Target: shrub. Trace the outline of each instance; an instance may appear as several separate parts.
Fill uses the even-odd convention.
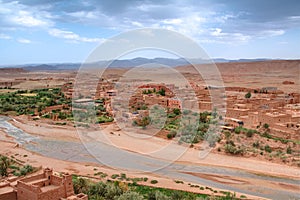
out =
[[[289,145],[286,151],[287,154],[292,154],[292,149]]]
[[[242,154],[244,153],[244,149],[240,147],[236,147],[230,144],[226,144],[225,147],[225,152],[228,153],[235,155]]]
[[[123,194],[116,198],[113,199],[120,200],[144,200],[144,197],[136,192],[131,191],[127,191],[129,192],[123,193]]]
[[[20,167],[14,165],[10,165],[9,168],[11,169],[20,170]]]
[[[250,129],[248,129],[246,133],[247,138],[248,137],[252,137],[255,132],[254,130]]]
[[[256,148],[259,148],[260,144],[259,145],[259,141],[257,141],[253,143],[252,146]]]
[[[184,184],[184,182],[179,180],[174,180],[175,183],[180,184]]]
[[[170,133],[168,133],[167,136],[168,139],[172,139],[173,137],[174,136]]]
[[[125,173],[121,173],[121,179],[126,179],[126,174]]]
[[[241,128],[240,127],[236,127],[234,130],[234,131],[236,134],[240,134],[241,130]]]
[[[227,140],[231,137],[231,133],[229,131],[225,131],[224,133],[225,137]]]
[[[175,108],[174,110],[173,108],[173,113],[176,115],[180,115],[181,114],[181,110],[177,108]]]
[[[116,182],[114,183],[116,184],[108,184],[106,187],[107,193],[106,191],[105,198],[108,199],[114,199],[116,196],[120,196],[123,192],[119,186],[118,184],[120,183]]]
[[[151,180],[150,183],[153,184],[157,184],[159,182],[156,180]]]
[[[8,171],[7,171],[10,165],[10,160],[7,158],[9,157],[3,156],[0,155],[0,175],[3,176],[8,176]]]
[[[24,167],[20,169],[20,173],[21,175],[25,175],[29,173],[33,172],[33,167],[30,165],[25,165]]]
[[[264,150],[269,153],[273,152],[272,151],[271,147],[269,145],[265,145]]]
[[[269,124],[266,123],[262,126],[266,129],[268,129],[269,128]]]
[[[251,93],[249,92],[245,94],[245,98],[249,99],[250,97],[251,99]]]
[[[112,177],[110,178],[115,179],[119,177],[119,175],[118,174],[114,174],[110,176]]]

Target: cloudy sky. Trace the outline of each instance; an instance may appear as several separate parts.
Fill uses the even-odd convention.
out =
[[[163,28],[179,32],[193,39],[213,58],[237,59],[242,58],[278,58],[295,59],[300,58],[300,1],[296,0],[204,0],[200,1],[196,0],[125,0],[37,0],[22,0],[18,1],[0,0],[0,41],[1,49],[0,56],[1,64],[13,64],[57,62],[81,62],[100,44],[107,39],[125,31],[144,27]]]

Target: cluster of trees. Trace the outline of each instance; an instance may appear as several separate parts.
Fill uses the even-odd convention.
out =
[[[10,159],[8,157],[0,155],[0,174],[3,178],[4,177],[8,176],[8,171],[10,164]]]
[[[52,89],[48,89],[24,90],[19,90],[15,92],[8,93],[4,93],[0,94],[0,114],[4,114],[10,111],[14,111],[17,115],[28,114],[33,114],[36,109],[40,112],[45,108],[51,106],[56,105],[67,104],[71,104],[70,100],[66,99],[60,88],[54,88]]]
[[[0,176],[5,177],[6,177],[9,175],[9,171],[10,169],[10,173],[14,174],[16,176],[24,176],[34,171],[34,168],[30,165],[26,165],[22,167],[20,167],[12,164],[15,164],[15,161],[5,156],[0,155]]]
[[[146,94],[152,94],[153,93],[158,94],[162,96],[166,96],[165,95],[166,90],[163,88],[162,88],[158,91],[156,91],[155,87],[153,90],[149,89],[147,90],[143,90],[143,92],[141,93]]]
[[[113,182],[109,181],[105,182],[101,182],[95,183],[90,181],[89,179],[81,178],[74,176],[73,179],[73,184],[75,193],[83,193],[88,194],[90,200],[198,200],[207,199],[205,200],[214,199],[219,200],[234,199],[238,199],[230,194],[226,196],[222,197],[211,197],[207,195],[203,194],[196,194],[183,191],[178,191],[167,189],[159,188],[155,188],[147,186],[144,186],[136,184],[129,184],[117,181]]]
[[[92,103],[88,104],[83,104],[75,103],[72,105],[75,110],[74,109],[72,115],[73,119],[77,122],[92,123],[102,123],[111,122],[115,119],[114,118],[110,116],[108,112],[107,113],[103,103],[105,101],[102,99],[98,99],[100,100],[95,100],[96,105]]]
[[[211,147],[215,146],[215,143],[219,141],[220,139],[218,132],[216,129],[217,124],[218,116],[215,112],[205,112],[207,111],[197,114],[199,113],[186,113],[189,111],[183,111],[183,115],[187,115],[184,125],[182,128],[179,128],[179,135],[181,136],[180,141],[192,144],[197,143],[204,140],[208,142]],[[196,121],[197,119],[197,123],[193,123]]]
[[[146,128],[151,122],[151,118],[149,116],[145,116],[139,119],[134,120],[133,123],[134,126],[140,126],[144,129],[146,129]]]

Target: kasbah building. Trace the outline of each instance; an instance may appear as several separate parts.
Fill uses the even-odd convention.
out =
[[[242,124],[246,128],[256,129],[263,126],[265,124],[269,124],[270,134],[288,139],[300,139],[300,93],[285,93],[279,90],[275,87],[255,88],[255,89],[240,87],[225,87],[226,114],[225,121],[226,126],[232,129]],[[187,107],[194,107],[200,110],[200,112],[209,111],[213,111],[213,106],[210,93],[215,88],[197,84],[191,80],[190,83],[191,86],[195,92],[197,99],[182,99],[176,98],[172,91],[177,87],[172,84],[148,84],[140,86],[139,91],[132,95],[129,101],[129,107],[135,107],[141,105],[159,105],[170,110],[177,108],[178,109],[182,109],[184,104],[191,104]],[[117,91],[113,89],[113,83],[106,81],[104,85],[101,89],[96,91],[95,99],[104,97],[107,99],[106,104],[108,111],[113,112],[110,105],[111,99],[117,97]],[[165,89],[165,96],[151,94],[146,91],[158,91],[162,89]],[[251,98],[245,98],[245,94],[249,92],[251,93]],[[102,85],[100,81],[99,85]]]
[[[54,174],[52,169],[45,168],[42,173],[25,177],[21,179],[17,180],[17,177],[13,177],[1,182],[0,187],[0,200],[88,200],[88,196],[82,193],[75,195],[74,193],[72,179],[72,175],[68,174],[64,174],[58,175]]]

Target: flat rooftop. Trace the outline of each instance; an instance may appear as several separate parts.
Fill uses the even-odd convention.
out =
[[[53,185],[49,185],[47,186],[41,187],[41,190],[43,193],[49,191],[54,190],[60,187],[58,186]]]
[[[8,193],[13,192],[14,189],[10,186],[6,186],[1,188],[0,189],[0,195],[3,194],[4,194]]]

